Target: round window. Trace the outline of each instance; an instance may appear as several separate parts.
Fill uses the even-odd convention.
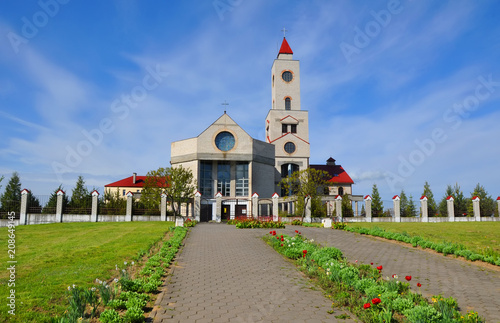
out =
[[[282,79],[286,82],[291,82],[293,78],[293,74],[289,71],[286,71],[282,73]]]
[[[291,154],[295,152],[296,148],[295,144],[291,142],[287,142],[286,144],[285,142],[284,148],[285,152],[289,154]]]
[[[226,131],[222,132],[221,132],[216,136],[215,141],[215,143],[218,149],[222,151],[227,151],[232,150],[235,144],[235,140],[234,136],[230,133]]]

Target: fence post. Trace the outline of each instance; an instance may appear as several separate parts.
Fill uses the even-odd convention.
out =
[[[27,218],[28,202],[28,198],[30,191],[26,189],[23,189],[21,192],[21,196],[20,215],[20,224],[22,225],[26,225],[27,223]]]
[[[473,204],[473,212],[475,219],[475,221],[481,221],[480,206],[480,200],[479,196],[474,196],[472,200]]]
[[[130,190],[126,195],[127,198],[126,213],[125,221],[127,222],[131,222],[132,221],[132,217],[133,199],[133,195],[134,195]]]
[[[56,222],[62,223],[63,221],[63,201],[65,194],[65,192],[61,190],[60,190],[55,194],[57,195],[56,204]]]
[[[215,196],[216,200],[216,212],[213,216],[213,220],[220,223],[221,222],[222,208],[222,195],[219,191]]]
[[[424,195],[423,195],[420,200],[421,204],[422,222],[428,222],[428,198]]]
[[[498,213],[500,217],[500,195],[497,199],[498,209]]]
[[[448,217],[450,222],[454,222],[455,221],[454,206],[454,200],[453,196],[448,196],[447,199],[447,207]]]
[[[394,222],[401,222],[400,204],[400,197],[397,195],[396,194],[393,198],[394,212]]]
[[[364,198],[365,203],[366,221],[368,222],[372,222],[372,214],[371,205],[372,199],[370,195],[366,195]]]
[[[341,222],[343,222],[342,205],[342,196],[338,195],[337,195],[335,199],[335,204],[336,214],[337,218],[340,218],[341,220]]]
[[[201,217],[201,198],[202,194],[198,191],[197,191],[194,196],[194,210],[193,215],[195,219],[195,220],[199,222]]]
[[[273,221],[275,221],[275,222],[279,220],[279,194],[275,193],[272,196],[272,205]]]
[[[92,198],[91,217],[91,222],[96,222],[98,221],[97,217],[98,209],[98,200],[99,194],[97,190],[94,190],[91,194]]]
[[[258,217],[258,205],[259,195],[255,192],[252,196],[252,214],[251,214],[253,218],[257,219]]]
[[[312,222],[311,217],[311,200],[310,196],[307,195],[305,198],[304,203],[304,209],[305,207],[304,214],[304,222],[306,223],[310,223]]]
[[[167,211],[167,195],[164,193],[161,194],[160,213],[160,221],[164,221],[163,222],[167,221],[167,215],[166,217]]]

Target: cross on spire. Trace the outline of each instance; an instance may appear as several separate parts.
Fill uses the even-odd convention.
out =
[[[285,38],[286,36],[286,32],[288,31],[285,27],[282,29],[284,36]]]
[[[222,103],[220,104],[224,106],[224,114],[226,114],[226,107],[230,104],[226,102],[226,100]]]

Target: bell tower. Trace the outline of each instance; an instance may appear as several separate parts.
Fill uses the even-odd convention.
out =
[[[285,177],[296,171],[305,169],[309,167],[310,148],[309,141],[308,116],[308,111],[301,110],[300,89],[300,65],[299,61],[293,59],[293,52],[284,36],[277,58],[274,61],[271,72],[272,81],[272,106],[266,118],[266,142],[271,143],[275,145],[275,166],[277,171],[275,179],[276,185]]]

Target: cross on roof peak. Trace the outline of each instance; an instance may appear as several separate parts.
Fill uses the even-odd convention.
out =
[[[285,38],[286,36],[286,32],[288,32],[288,30],[284,27],[282,30],[282,31],[284,35]]]

